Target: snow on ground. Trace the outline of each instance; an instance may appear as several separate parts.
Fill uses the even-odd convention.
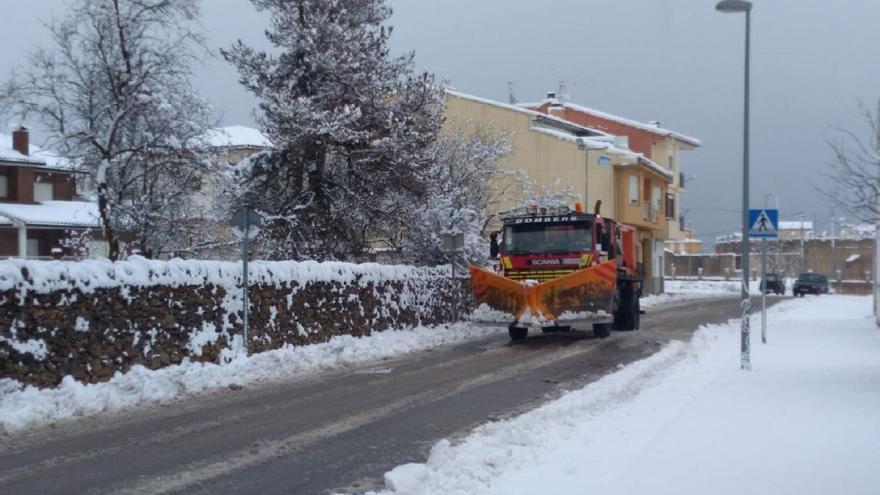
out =
[[[712,293],[716,294],[739,294],[741,290],[741,280],[734,279],[728,280],[674,280],[666,279],[664,282],[664,287],[667,292],[675,294],[708,294]],[[759,281],[750,281],[750,293],[760,295]]]
[[[493,328],[472,328],[464,323],[450,327],[421,327],[405,330],[377,332],[367,337],[338,336],[325,343],[303,346],[291,346],[246,357],[240,356],[223,365],[187,362],[155,371],[136,365],[126,374],[117,373],[109,382],[94,384],[81,384],[68,375],[58,387],[52,389],[22,388],[19,383],[8,379],[0,379],[0,430],[12,432],[57,421],[132,408],[143,404],[166,402],[233,385],[263,384],[334,369],[340,369],[430,348],[457,343],[499,332]]]
[[[644,296],[640,298],[640,308],[645,309],[654,308],[665,305],[682,303],[696,300],[718,298],[724,296],[731,296],[735,294],[727,291],[707,291],[705,292],[667,292],[662,294],[650,295]]]
[[[768,311],[768,345],[760,344],[758,317],[753,320],[752,372],[739,371],[739,324],[713,325],[698,330],[691,342],[673,342],[654,355],[519,417],[481,426],[455,446],[445,439],[434,446],[426,464],[404,464],[384,476],[390,494],[628,494],[730,494],[753,493],[813,494],[874,494],[880,484],[880,420],[880,334],[871,315],[871,298],[851,296],[824,296],[784,301]]]
[[[741,281],[737,280],[729,280],[665,279],[664,284],[665,294],[643,296],[640,300],[640,304],[643,309],[656,307],[661,305],[681,303],[696,300],[714,298],[725,296],[736,296],[740,294]],[[754,295],[760,295],[759,281],[750,281],[750,293]],[[768,294],[768,297],[776,297],[776,294]]]

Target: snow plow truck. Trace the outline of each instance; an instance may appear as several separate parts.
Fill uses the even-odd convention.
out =
[[[498,260],[494,270],[471,265],[470,270],[475,300],[478,306],[473,319],[507,324],[511,340],[526,339],[530,327],[539,327],[545,332],[592,328],[593,334],[601,339],[609,336],[611,330],[638,330],[640,320],[640,299],[643,279],[642,266],[638,261],[638,239],[636,229],[600,215],[601,202],[597,202],[594,213],[583,213],[581,204],[576,204],[574,210],[567,207],[540,207],[533,205],[508,212],[502,216],[503,229],[492,238],[492,257]]]

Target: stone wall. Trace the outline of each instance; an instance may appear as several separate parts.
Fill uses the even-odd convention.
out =
[[[851,239],[837,239],[832,250],[831,239],[808,239],[804,241],[803,256],[802,261],[800,240],[774,240],[767,240],[767,251],[768,271],[783,273],[787,276],[797,276],[801,271],[801,263],[804,270],[825,274],[830,279],[837,279],[838,275],[843,280],[870,280],[872,273],[874,258],[874,241],[870,239],[855,240]],[[726,242],[715,244],[716,254],[727,253],[737,256],[737,269],[741,268],[739,259],[742,245],[738,242]],[[752,239],[751,245],[750,268],[753,274],[760,271],[761,263],[761,243],[759,239]]]
[[[871,280],[874,260],[873,240],[837,240],[833,250],[829,239],[811,239],[804,242],[803,270],[826,274],[828,279],[855,280]],[[673,265],[677,277],[698,276],[698,268],[703,267],[702,277],[737,277],[737,271],[741,269],[740,243],[736,242],[716,243],[716,254],[678,254],[666,253],[665,260],[666,266],[665,276],[673,277]],[[796,277],[801,271],[802,260],[799,240],[767,240],[767,272],[778,273],[788,277]],[[761,243],[759,239],[753,239],[751,244],[750,269],[752,278],[760,277],[761,261]]]
[[[736,276],[737,262],[736,256],[732,254],[675,254],[667,252],[664,257],[665,269],[664,273],[667,278],[680,277],[713,277]]]
[[[86,383],[108,380],[115,372],[124,372],[139,364],[152,370],[188,360],[218,363],[243,353],[242,294],[238,264],[219,262],[151,261],[136,259],[123,262],[0,262],[0,377],[42,387],[56,385],[67,375]],[[282,262],[256,263],[251,274],[248,349],[253,352],[326,341],[339,334],[368,335],[374,331],[425,324],[437,324],[449,320],[456,289],[463,295],[469,293],[467,279],[453,283],[444,271],[428,268]]]

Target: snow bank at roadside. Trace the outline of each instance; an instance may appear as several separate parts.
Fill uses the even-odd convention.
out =
[[[443,439],[433,447],[426,464],[405,464],[385,474],[387,493],[414,495],[422,494],[645,493],[875,493],[880,483],[880,449],[876,448],[880,425],[875,416],[880,407],[880,333],[872,320],[870,297],[825,296],[782,302],[768,311],[769,345],[763,345],[753,336],[752,373],[738,370],[738,323],[702,327],[689,343],[674,342],[654,355],[519,417],[478,427],[457,446]]]
[[[188,362],[156,370],[135,366],[126,374],[117,373],[108,383],[82,384],[67,376],[57,388],[41,390],[30,386],[22,388],[18,382],[0,378],[0,429],[12,432],[49,423],[106,412],[119,411],[145,404],[166,402],[233,385],[245,386],[265,383],[327,370],[338,369],[435,347],[453,344],[485,336],[498,330],[489,328],[474,328],[460,324],[449,327],[419,327],[411,329],[377,332],[368,337],[338,336],[325,343],[279,349],[248,356],[240,356],[223,365]]]
[[[0,291],[22,288],[40,293],[75,288],[87,294],[99,288],[159,285],[174,287],[185,285],[202,285],[208,283],[231,289],[240,285],[241,264],[235,262],[173,259],[167,261],[151,260],[138,256],[132,256],[123,261],[114,262],[100,259],[76,261],[4,260],[0,265]],[[363,286],[368,283],[386,280],[401,280],[448,277],[448,267],[418,267],[406,265],[385,265],[374,263],[317,262],[313,261],[255,261],[249,264],[249,277],[251,284],[275,285],[295,283],[300,286],[319,281],[352,283],[356,281]]]
[[[741,290],[741,280],[734,279],[728,280],[675,280],[665,279],[664,284],[665,292],[677,294],[739,294]],[[760,295],[759,281],[750,281],[750,293],[756,295]]]
[[[699,300],[712,299],[732,295],[732,293],[725,292],[695,292],[673,293],[668,292],[661,294],[643,296],[640,300],[640,307],[643,309],[654,308],[665,305],[676,304]]]

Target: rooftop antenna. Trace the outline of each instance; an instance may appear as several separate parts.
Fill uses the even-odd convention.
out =
[[[508,90],[508,100],[509,104],[514,105],[518,103],[518,102],[513,92],[513,86],[515,83],[515,81],[509,81],[507,82]]]
[[[568,100],[570,96],[567,92],[567,85],[564,80],[560,80],[558,85],[557,98],[562,102]]]

